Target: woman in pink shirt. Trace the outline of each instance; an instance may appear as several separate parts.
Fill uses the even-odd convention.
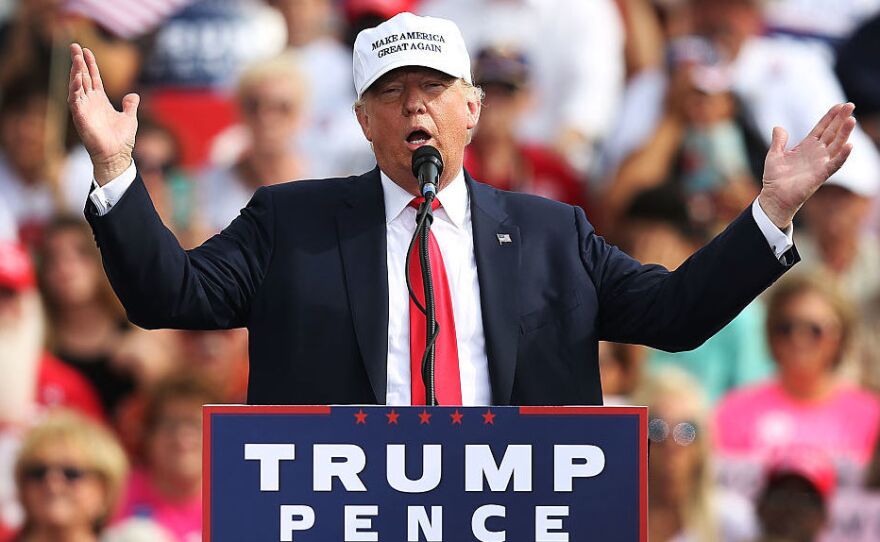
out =
[[[201,380],[189,377],[176,377],[157,385],[147,398],[145,408],[143,442],[144,466],[132,472],[120,519],[135,517],[150,520],[164,528],[178,542],[197,542],[201,540],[202,518],[201,493],[202,471],[202,438],[201,405],[222,402],[221,396]]]
[[[780,283],[771,295],[767,322],[771,351],[778,367],[778,376],[771,381],[733,391],[722,400],[717,411],[715,434],[719,451],[727,456],[763,461],[776,450],[793,446],[813,447],[823,450],[839,464],[848,462],[863,468],[870,458],[876,440],[880,418],[880,402],[874,394],[836,379],[835,370],[845,353],[852,334],[854,317],[851,305],[833,287],[831,282],[815,276],[793,276]]]

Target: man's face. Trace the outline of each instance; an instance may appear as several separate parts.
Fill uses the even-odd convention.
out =
[[[804,208],[808,226],[820,244],[829,246],[844,243],[853,243],[858,237],[870,212],[872,202],[870,198],[860,196],[843,187],[835,185],[823,185],[807,203]]]
[[[462,165],[464,149],[468,142],[468,131],[476,126],[480,113],[480,104],[477,94],[459,80],[435,70],[424,68],[401,68],[390,72],[381,78],[365,92],[362,106],[357,108],[357,117],[366,138],[371,142],[380,168],[394,181],[412,192],[417,194],[417,182],[411,171],[412,154],[419,146],[430,145],[436,147],[442,155],[445,167],[441,180],[441,189],[457,174]]]

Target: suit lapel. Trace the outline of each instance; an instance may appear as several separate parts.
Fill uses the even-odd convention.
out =
[[[475,253],[481,296],[482,314],[493,399],[494,404],[505,405],[510,403],[515,372],[519,331],[518,295],[521,245],[520,231],[499,204],[497,191],[477,182],[466,173],[471,201],[471,212]]]
[[[388,326],[388,289],[384,201],[378,167],[351,183],[343,208],[337,218],[338,233],[351,313],[355,331],[366,369],[377,403],[384,404],[386,397]]]

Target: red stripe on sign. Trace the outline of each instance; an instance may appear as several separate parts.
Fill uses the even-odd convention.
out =
[[[639,458],[640,462],[639,483],[639,491],[640,527],[639,525],[640,534],[639,538],[640,542],[648,542],[648,453],[647,449],[648,443],[648,424],[647,407],[639,407]]]
[[[332,411],[332,407],[328,406],[295,406],[273,405],[258,405],[254,406],[246,405],[206,405],[204,408],[206,414],[253,414],[316,415],[329,415]]]
[[[211,417],[210,412],[211,406],[204,406],[202,411],[203,423],[203,463],[202,490],[203,520],[202,536],[204,542],[211,542],[211,536],[211,461]]]
[[[608,407],[600,406],[583,406],[561,407],[523,406],[519,408],[519,415],[582,415],[586,414],[595,415],[630,415],[635,416],[639,415],[645,411],[645,407],[621,406]]]

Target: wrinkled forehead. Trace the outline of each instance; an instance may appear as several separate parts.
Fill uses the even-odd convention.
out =
[[[435,69],[419,66],[404,66],[392,70],[382,76],[369,87],[365,92],[365,94],[380,88],[392,82],[403,80],[408,76],[413,75],[428,78],[435,78],[447,81],[454,81],[456,77]]]

